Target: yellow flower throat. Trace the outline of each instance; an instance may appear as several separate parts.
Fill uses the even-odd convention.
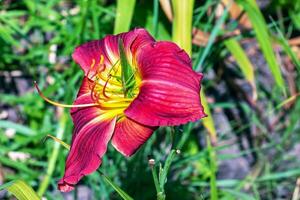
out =
[[[104,62],[104,58],[101,54],[99,63],[97,66],[96,72],[91,76],[89,76],[91,71],[95,68],[95,59],[93,59],[89,70],[87,74],[88,82],[91,93],[90,93],[93,103],[85,104],[76,104],[72,105],[59,103],[48,98],[42,93],[35,81],[34,84],[40,96],[46,101],[51,104],[59,107],[72,108],[98,107],[99,107],[102,113],[99,119],[103,120],[110,119],[117,116],[119,120],[125,116],[124,111],[130,104],[139,93],[139,86],[141,82],[141,77],[136,67],[133,67],[132,66],[137,66],[132,62],[131,66],[134,70],[133,78],[134,82],[133,87],[131,87],[131,96],[128,98],[124,92],[124,87],[122,83],[121,78],[122,67],[119,60],[110,68],[107,68]]]
[[[122,117],[124,115],[124,111],[130,104],[139,93],[139,85],[141,81],[140,77],[138,73],[134,73],[133,76],[134,84],[131,90],[131,96],[129,97],[125,95],[121,77],[122,71],[121,61],[120,63],[119,59],[111,68],[107,68],[104,63],[104,58],[101,54],[99,63],[96,67],[96,72],[90,78],[88,74],[94,69],[95,65],[95,61],[93,58],[90,70],[87,75],[89,82],[89,86],[91,93],[91,97],[95,104],[96,104],[104,111],[104,115],[107,115],[107,117],[111,117],[116,116]],[[134,71],[137,72],[137,68],[134,68]]]

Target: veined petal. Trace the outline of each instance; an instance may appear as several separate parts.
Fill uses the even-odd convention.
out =
[[[130,156],[136,152],[138,148],[146,142],[152,134],[153,132],[157,127],[153,127],[145,126],[134,121],[126,117],[124,117],[117,122],[114,133],[112,139],[112,145],[121,153],[126,156]]]
[[[90,86],[92,82],[92,80],[89,80],[85,75],[82,81],[82,84],[78,92],[77,97],[77,98],[83,95],[87,94],[91,94],[91,90]]]
[[[91,173],[95,171],[100,165],[102,161],[102,157],[107,149],[107,145],[111,137],[114,130],[116,119],[107,120],[103,121],[99,118],[95,118],[84,126],[77,134],[73,139],[70,151],[66,162],[65,173],[63,178],[59,181],[58,185],[58,189],[63,192],[67,192],[72,190],[82,177]]]
[[[150,126],[163,126],[178,125],[186,123],[190,121],[195,121],[206,116],[205,114],[199,97],[202,74],[197,73],[192,70],[191,61],[186,53],[175,44],[170,42],[157,42],[150,45],[146,45],[137,52],[137,61],[142,81],[140,88],[140,92],[136,98],[125,111],[126,116],[142,124]]]
[[[93,106],[92,107],[72,108],[71,111],[71,115],[75,126],[73,132],[71,147],[66,163],[64,177],[59,181],[58,186],[60,191],[67,192],[73,189],[75,184],[84,176],[93,172],[100,166],[102,156],[106,151],[108,142],[110,140],[114,130],[116,119],[111,117],[105,117],[106,115],[99,107]],[[84,77],[83,84],[79,90],[78,97],[74,103],[75,105],[82,104],[87,104],[94,103],[88,90],[88,79]]]
[[[125,49],[126,54],[129,62],[133,63],[133,56],[139,47],[140,48],[146,44],[155,41],[146,30],[139,28],[129,32],[123,33],[116,35],[107,35],[104,39],[100,40],[96,40],[88,42],[76,48],[72,56],[75,62],[79,64],[85,73],[85,75],[94,75],[98,70],[103,71],[103,66],[99,65],[101,58],[101,54],[104,58],[103,62],[108,69],[112,67],[119,59],[119,55],[118,44],[119,39],[122,39]],[[94,65],[91,70],[91,66]]]

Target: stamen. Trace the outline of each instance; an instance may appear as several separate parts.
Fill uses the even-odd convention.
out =
[[[100,94],[96,92],[95,87],[96,89],[97,83],[96,81],[95,81],[92,86],[91,89],[91,99],[95,102],[99,102]]]
[[[101,80],[106,81],[108,80],[106,79],[109,78],[115,78],[113,75],[109,74],[107,76],[107,78],[106,77],[105,77],[101,74],[98,75],[98,76]],[[112,85],[117,86],[117,87],[121,86],[120,82],[116,81],[117,80],[110,79],[109,84]]]
[[[92,59],[92,63],[88,71],[87,76],[89,76],[90,72],[93,68],[95,65],[95,59]]]
[[[62,104],[58,102],[56,102],[52,100],[51,100],[45,96],[44,95],[39,88],[36,81],[34,81],[34,85],[38,92],[41,97],[47,102],[51,104],[59,107],[72,108],[80,108],[87,107],[100,106],[97,104],[82,104],[72,105],[66,104]]]
[[[101,53],[100,58],[100,63],[98,64],[102,65],[104,62],[104,57]]]
[[[103,88],[102,92],[104,97],[109,98],[110,98],[110,97],[106,95],[105,91],[107,86],[108,81],[110,80],[111,76],[109,75],[103,87]]]

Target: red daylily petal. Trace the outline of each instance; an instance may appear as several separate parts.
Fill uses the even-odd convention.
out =
[[[95,171],[100,165],[102,160],[101,159],[107,149],[107,145],[111,137],[114,130],[116,119],[109,120],[105,121],[99,121],[97,117],[84,126],[76,136],[72,142],[71,149],[67,158],[64,177],[59,181],[58,185],[58,189],[64,192],[71,191],[83,176],[87,175]]]
[[[195,121],[206,116],[202,107],[199,95],[200,93],[200,85],[202,77],[202,74],[197,73],[192,70],[191,61],[186,53],[175,44],[170,42],[157,42],[150,45],[145,45],[137,54],[137,61],[141,76],[142,76],[142,82],[140,87],[140,91],[137,97],[124,112],[126,116],[142,124],[150,126],[167,126],[184,124],[190,121]]]
[[[135,153],[138,148],[145,143],[152,134],[156,127],[153,127],[145,126],[134,121],[126,117],[125,117],[118,122],[117,122],[112,140],[112,145],[121,153],[126,156],[130,156]]]
[[[100,56],[102,55],[104,58],[104,64],[109,68],[115,64],[119,59],[118,40],[122,39],[129,62],[133,61],[132,56],[136,51],[139,48],[143,46],[148,43],[155,41],[146,30],[139,28],[140,29],[135,29],[129,32],[123,33],[116,35],[107,35],[104,39],[100,40],[96,40],[88,42],[76,48],[72,56],[75,62],[77,62],[85,72],[85,75],[90,74],[91,76],[98,70],[104,70],[99,68]],[[95,65],[92,70],[90,68],[93,62],[93,58],[95,61]]]
[[[75,126],[73,132],[71,147],[66,163],[64,177],[59,181],[58,186],[59,190],[66,192],[71,191],[76,183],[84,176],[93,172],[100,166],[101,162],[101,158],[106,151],[108,142],[110,140],[114,130],[116,119],[105,120],[100,116],[104,113],[99,108],[94,106],[95,107],[71,108],[71,115]],[[85,77],[82,85],[79,91],[78,96],[74,104],[88,104],[93,103],[90,93],[88,89],[88,82],[89,80]]]
[[[83,95],[88,94],[90,95],[91,94],[91,90],[90,86],[92,83],[93,82],[89,79],[87,78],[89,77],[84,76],[83,81],[82,79],[82,84],[78,92],[77,97],[77,98]]]

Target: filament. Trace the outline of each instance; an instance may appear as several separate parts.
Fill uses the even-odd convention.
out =
[[[87,73],[87,76],[89,76],[90,72],[93,68],[95,64],[95,59],[92,59],[92,63]]]
[[[51,100],[48,98],[43,94],[38,86],[37,82],[35,81],[34,80],[34,85],[38,92],[41,97],[47,102],[51,104],[59,107],[70,108],[77,108],[90,107],[97,106],[99,105],[94,103],[90,104],[78,104],[76,105],[64,104]]]
[[[107,96],[105,92],[107,85],[111,77],[110,75],[109,75],[103,87],[102,92],[104,97],[109,98],[111,98]]]

